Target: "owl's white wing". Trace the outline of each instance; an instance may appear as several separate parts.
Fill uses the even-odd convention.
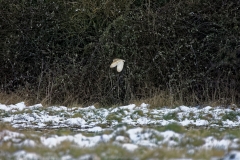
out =
[[[124,65],[124,61],[122,60],[120,61],[118,61],[117,66],[117,71],[120,72],[122,71]]]
[[[110,68],[113,68],[117,66],[118,65],[118,61],[113,61],[111,65],[110,64]]]

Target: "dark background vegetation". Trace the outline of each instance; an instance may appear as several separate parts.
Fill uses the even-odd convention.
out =
[[[1,93],[8,94],[17,94],[35,103],[40,102],[48,104],[62,104],[66,105],[74,103],[86,104],[98,103],[102,105],[108,105],[117,104],[154,97],[156,101],[162,100],[162,105],[181,103],[191,105],[199,105],[214,102],[221,104],[239,103],[240,97],[240,0],[193,0],[98,0],[0,0],[0,84]],[[119,73],[114,69],[109,68],[113,58],[121,58],[126,60],[123,72]]]

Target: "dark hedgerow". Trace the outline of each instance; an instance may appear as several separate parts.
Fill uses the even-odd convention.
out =
[[[37,1],[24,1],[7,0],[0,3],[0,64],[0,75],[1,93],[19,93],[35,102],[40,101],[50,104],[55,103],[67,104],[76,103],[88,104],[93,103],[108,104],[127,103],[131,100],[144,99],[164,93],[172,97],[173,101],[186,104],[200,104],[217,101],[221,104],[239,103],[240,79],[239,65],[240,61],[240,25],[239,10],[240,4],[238,0],[229,1],[199,0],[195,1],[179,0],[168,1],[164,0],[154,1],[137,0],[109,1],[78,0],[74,1],[66,1],[62,0],[54,1],[49,0]],[[112,58],[124,58],[126,62],[123,70],[120,74],[109,68]]]

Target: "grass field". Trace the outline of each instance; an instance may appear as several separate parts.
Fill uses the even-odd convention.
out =
[[[65,160],[70,159],[165,159],[220,159],[232,150],[240,150],[240,110],[236,109],[205,106],[207,107],[193,107],[181,106],[172,108],[162,107],[153,109],[148,105],[144,103],[138,106],[132,104],[125,106],[102,108],[97,108],[90,106],[85,108],[75,107],[55,106],[45,107],[40,104],[27,106],[23,102],[13,105],[8,105],[0,104],[0,159],[61,159]],[[235,156],[236,159],[238,152]]]

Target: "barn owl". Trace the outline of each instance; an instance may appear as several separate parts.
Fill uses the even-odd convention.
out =
[[[122,71],[124,64],[125,60],[117,58],[115,59],[113,59],[113,61],[111,65],[110,64],[110,68],[113,68],[117,66],[117,71],[120,72]]]

